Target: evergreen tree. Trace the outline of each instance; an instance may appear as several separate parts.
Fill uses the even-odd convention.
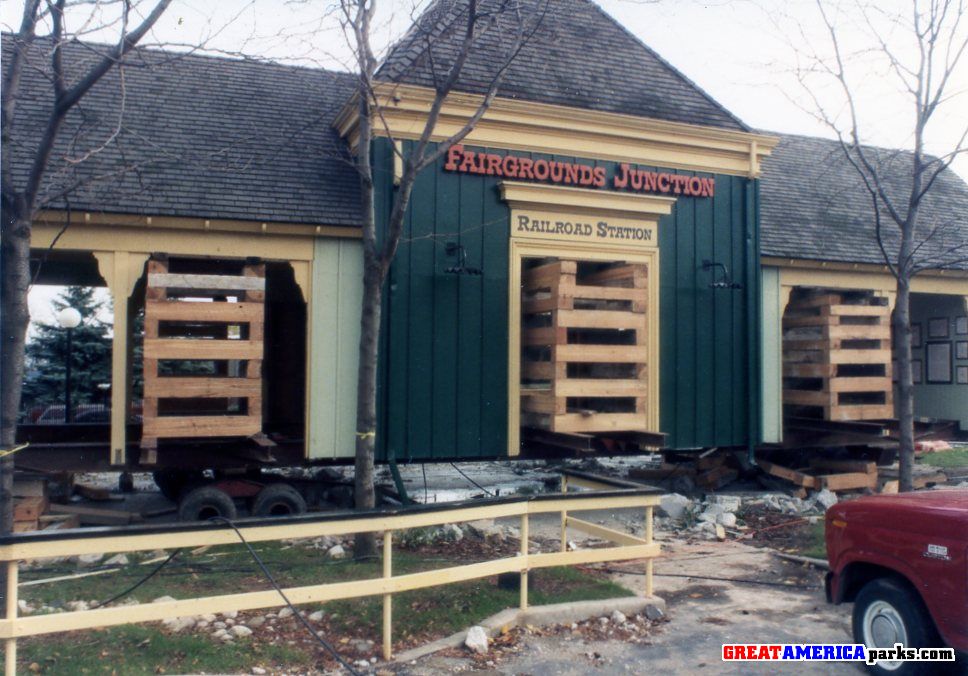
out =
[[[79,404],[100,403],[107,399],[108,393],[97,386],[111,383],[111,364],[112,342],[109,334],[110,324],[97,317],[107,304],[95,298],[93,288],[72,286],[65,288],[52,303],[57,312],[68,306],[77,309],[81,316],[81,324],[71,331],[71,394],[72,408]],[[36,331],[26,346],[27,366],[23,392],[23,408],[64,403],[68,331],[57,324],[40,322],[35,325]]]

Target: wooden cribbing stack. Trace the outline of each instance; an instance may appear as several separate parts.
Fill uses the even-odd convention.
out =
[[[836,421],[882,420],[893,417],[890,311],[886,301],[867,292],[798,291],[792,297],[783,319],[783,371],[784,381],[783,402],[786,415]]]
[[[645,431],[648,382],[647,309],[647,267],[641,264],[620,264],[579,274],[579,263],[574,260],[557,260],[523,270],[522,278],[522,421],[524,425],[557,432],[579,433]]]
[[[192,274],[169,271],[169,261],[163,257],[153,257],[148,263],[145,315],[143,431],[141,443],[143,463],[156,463],[158,439],[262,436],[262,367],[264,330],[265,264],[248,262],[240,266],[242,274]],[[190,364],[207,364],[210,368],[179,368]]]

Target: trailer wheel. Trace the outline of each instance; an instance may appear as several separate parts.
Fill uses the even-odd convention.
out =
[[[237,510],[231,497],[224,492],[211,486],[201,486],[188,491],[180,501],[178,513],[180,521],[203,521],[216,517],[220,517],[231,520],[237,518]]]
[[[307,511],[306,501],[298,491],[290,485],[282,483],[268,485],[260,491],[253,502],[252,511],[253,516],[263,517],[288,516],[303,514]]]

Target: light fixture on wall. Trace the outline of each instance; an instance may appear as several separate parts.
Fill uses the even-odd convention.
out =
[[[448,267],[443,271],[447,274],[462,274],[479,276],[483,274],[482,269],[466,266],[466,251],[462,245],[452,242],[447,242],[445,251],[447,256],[457,256],[457,266]]]
[[[709,285],[710,288],[719,289],[742,289],[743,285],[732,280],[727,267],[724,263],[716,262],[705,258],[702,263],[702,270],[714,270],[719,269],[722,273],[718,275],[713,271],[713,280]]]

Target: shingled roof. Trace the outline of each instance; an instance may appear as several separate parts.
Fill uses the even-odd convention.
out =
[[[746,126],[695,84],[650,49],[591,0],[517,0],[508,5],[521,13],[506,12],[481,34],[456,86],[458,92],[485,93],[499,67],[505,61],[520,28],[531,35],[511,65],[498,91],[501,97],[736,130],[747,130]],[[431,87],[435,84],[434,64],[451,64],[463,39],[461,16],[466,17],[467,0],[436,0],[392,50],[377,76],[388,81]]]
[[[79,184],[70,194],[70,206],[77,210],[334,225],[359,225],[359,183],[332,122],[353,91],[353,76],[343,73],[139,48],[128,58],[122,74],[113,68],[73,112],[58,139],[42,197],[55,198],[45,206],[62,209],[67,203],[55,197],[68,186]],[[46,76],[48,40],[38,40],[30,53],[16,112],[12,148],[15,180],[22,185],[51,104],[51,88]],[[77,72],[106,48],[98,45],[72,43],[66,45],[64,63]],[[6,62],[12,48],[12,36],[3,34],[3,57]],[[72,163],[67,159],[82,157],[96,149],[84,162]],[[118,129],[116,140],[104,145]]]
[[[780,134],[782,140],[765,161],[761,185],[761,251],[764,256],[830,261],[883,264],[884,260],[877,243],[872,201],[860,177],[845,157],[838,140]],[[922,246],[917,258],[931,261],[932,267],[952,267],[968,269],[968,264],[962,260],[968,253],[963,249],[956,254],[944,254],[953,247],[968,242],[968,185],[950,169],[941,173],[922,204],[918,242],[935,232]],[[901,204],[910,184],[911,152],[867,147],[885,180],[888,194]],[[883,230],[890,252],[896,252],[899,240],[897,228],[886,218]]]

